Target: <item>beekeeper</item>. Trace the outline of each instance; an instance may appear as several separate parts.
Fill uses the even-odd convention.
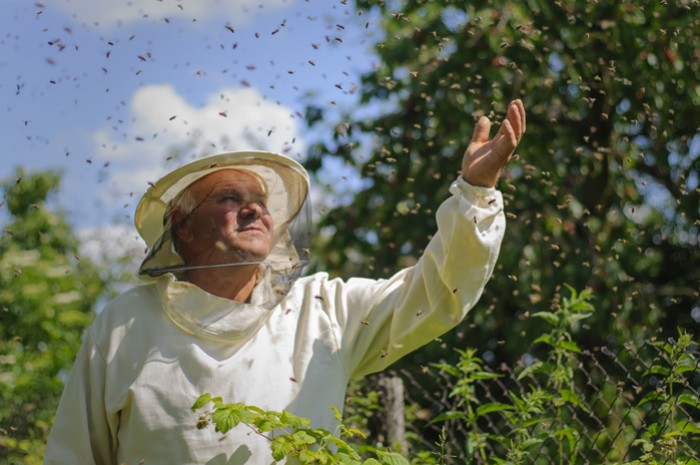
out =
[[[510,104],[507,115],[494,139],[489,139],[490,121],[482,116],[463,159],[462,173],[450,187],[451,197],[445,200],[437,212],[438,229],[417,264],[383,280],[355,278],[345,281],[320,273],[302,277],[311,235],[308,211],[309,178],[302,166],[285,156],[259,151],[232,152],[195,160],[164,176],[145,193],[136,210],[135,225],[150,249],[138,273],[149,282],[129,290],[110,302],[89,328],[66,385],[46,449],[45,464],[84,465],[271,464],[269,441],[241,424],[223,436],[212,428],[196,429],[197,414],[189,408],[205,391],[221,397],[227,402],[240,402],[269,410],[285,410],[310,419],[313,426],[333,430],[337,424],[329,405],[342,409],[347,381],[382,369],[459,324],[478,299],[495,266],[505,226],[502,196],[493,186],[525,131],[525,111],[519,99]]]

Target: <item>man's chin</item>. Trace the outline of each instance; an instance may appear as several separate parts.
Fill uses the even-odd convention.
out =
[[[232,264],[241,263],[239,264],[262,263],[267,259],[268,255],[267,251],[249,250],[239,250],[228,256]]]

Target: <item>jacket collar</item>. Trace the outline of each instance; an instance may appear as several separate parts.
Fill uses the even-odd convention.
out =
[[[185,281],[178,281],[174,275],[170,274],[165,275],[157,281],[157,287],[161,300],[162,308],[171,321],[182,330],[196,337],[234,344],[242,344],[252,337],[268,318],[272,311],[255,303],[262,302],[270,291],[269,278],[268,273],[261,273],[261,280],[254,290],[251,299],[251,303],[242,303],[210,294],[193,284]]]

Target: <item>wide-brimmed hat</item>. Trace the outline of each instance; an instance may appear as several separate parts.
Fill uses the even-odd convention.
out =
[[[172,200],[196,181],[214,172],[227,169],[237,169],[253,173],[262,180],[267,192],[267,208],[273,219],[274,226],[273,233],[275,242],[272,250],[265,262],[278,263],[278,267],[298,266],[300,261],[305,263],[306,258],[300,256],[300,249],[303,248],[306,254],[308,243],[301,247],[297,238],[292,237],[289,228],[304,208],[309,194],[309,177],[304,167],[291,158],[275,153],[263,151],[237,151],[224,153],[197,159],[178,168],[165,175],[148,189],[142,197],[137,206],[134,219],[137,230],[148,246],[149,251],[139,270],[139,276],[157,276],[184,266],[184,262],[173,246],[169,212]],[[310,238],[302,238],[303,243]]]

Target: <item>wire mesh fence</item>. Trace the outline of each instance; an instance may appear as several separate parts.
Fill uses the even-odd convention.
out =
[[[578,350],[565,360],[545,360],[540,370],[530,369],[540,361],[528,354],[513,366],[488,366],[475,356],[475,351],[463,351],[461,360],[451,366],[438,364],[417,370],[403,370],[377,376],[363,387],[361,395],[374,391],[381,405],[387,383],[379,380],[387,376],[402,379],[406,414],[404,437],[388,436],[386,424],[394,413],[374,412],[376,426],[367,425],[375,440],[390,447],[401,448],[401,443],[408,444],[407,456],[420,463],[419,457],[425,457],[425,463],[464,464],[506,463],[529,464],[700,464],[700,355],[697,343],[688,334],[664,341],[649,340],[638,346],[629,343],[623,347],[599,347]]]

